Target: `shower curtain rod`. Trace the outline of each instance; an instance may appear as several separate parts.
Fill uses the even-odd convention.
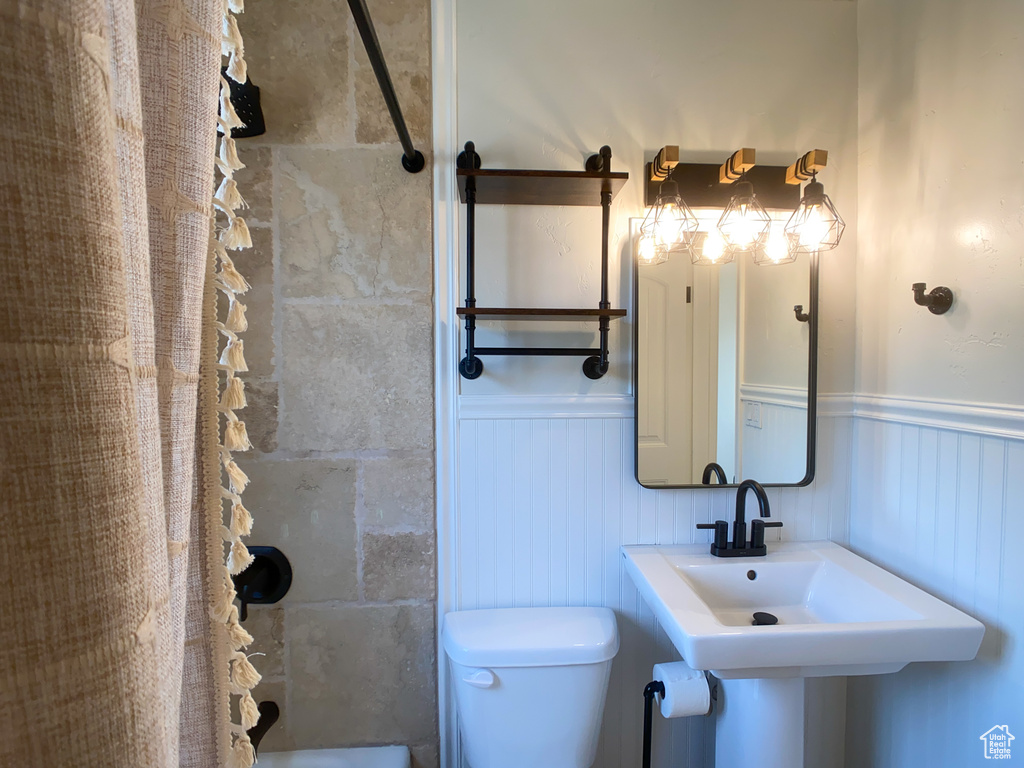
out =
[[[380,87],[403,148],[402,166],[410,173],[417,173],[425,167],[424,155],[414,147],[395,92],[365,0],[348,0],[349,6]]]

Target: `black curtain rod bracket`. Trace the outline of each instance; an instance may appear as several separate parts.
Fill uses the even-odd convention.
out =
[[[365,0],[348,0],[349,6],[389,111],[403,149],[402,165],[409,173],[419,173],[425,166],[425,159],[422,153],[414,147],[397,98]]]

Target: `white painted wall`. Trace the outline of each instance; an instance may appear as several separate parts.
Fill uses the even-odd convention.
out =
[[[1024,349],[1024,312],[1020,304],[1024,282],[1024,145],[1020,140],[1024,114],[1021,78],[1024,67],[1024,4],[1016,0],[960,0],[938,3],[921,0],[861,0],[859,6],[860,152],[857,379],[859,392],[968,402],[1021,403],[1020,363]],[[912,302],[911,283],[949,286],[956,296],[952,311],[938,318]]]
[[[913,665],[896,675],[850,680],[848,705],[847,766],[963,766],[984,764],[980,735],[997,723],[1024,733],[1024,592],[1024,563],[1016,547],[1024,536],[1024,391],[1020,384],[1024,346],[1024,316],[1019,303],[1024,285],[1024,191],[1021,147],[1024,4],[1014,1],[859,0],[860,163],[857,348],[858,406],[850,537],[853,549],[984,621],[988,630],[978,659],[972,663]],[[938,318],[912,302],[910,285],[918,281],[949,286],[957,297],[952,311]]]
[[[631,179],[612,205],[612,304],[625,307],[628,300],[628,218],[643,215],[642,165],[664,144],[679,144],[684,161],[721,162],[739,146],[757,147],[761,163],[788,164],[810,147],[830,149],[829,168],[822,178],[849,221],[856,221],[856,3],[797,0],[574,1],[568,0],[459,0],[457,7],[458,142],[474,141],[486,167],[581,169],[585,157],[606,143],[613,149],[613,168],[630,172]],[[500,208],[478,207],[478,301],[530,306],[559,305],[597,306],[599,285],[600,209]],[[612,372],[597,383],[585,379],[574,360],[490,358],[484,361],[489,374],[460,386],[463,393],[623,393],[629,391],[628,339],[632,330],[628,320],[613,322]],[[856,231],[823,263],[823,391],[850,392],[853,384],[853,283]],[[564,332],[584,341],[597,335],[572,325]],[[503,343],[501,331],[480,334],[480,344]]]
[[[633,430],[629,351],[632,317],[629,286],[628,219],[643,215],[642,166],[663,144],[680,144],[685,161],[720,162],[739,146],[756,146],[762,163],[787,164],[809,148],[829,148],[828,188],[850,223],[856,222],[856,7],[855,3],[764,0],[610,2],[457,0],[454,26],[435,13],[435,54],[448,54],[443,38],[455,27],[457,124],[449,132],[446,102],[434,106],[438,170],[439,302],[459,269],[462,232],[449,250],[448,216],[454,155],[466,140],[474,141],[486,167],[580,169],[586,155],[607,143],[614,150],[613,166],[632,175],[612,207],[612,303],[630,309],[629,319],[613,322],[611,372],[598,383],[584,378],[575,359],[487,358],[481,379],[447,384],[460,354],[452,347],[454,307],[438,306],[439,419],[455,416],[455,434],[439,425],[440,455],[439,609],[521,605],[608,605],[616,609],[622,637],[604,722],[598,768],[639,765],[641,694],[653,663],[675,656],[620,565],[618,547],[625,543],[668,543],[710,540],[693,529],[695,522],[731,516],[732,492],[642,490],[633,477]],[[596,306],[599,285],[600,209],[480,208],[478,212],[478,304]],[[786,522],[786,538],[846,540],[851,419],[822,418],[818,481],[809,488],[772,491],[773,512]],[[823,314],[821,372],[822,391],[851,392],[852,386],[856,230],[822,265]],[[711,768],[713,749],[706,720],[658,722],[657,764]],[[596,334],[581,325],[543,331],[530,326],[536,344],[590,343]],[[458,764],[450,702],[442,705],[446,767]],[[521,343],[520,329],[499,328],[478,333],[479,344]],[[435,61],[435,87],[449,88]],[[447,478],[455,492],[445,504]]]
[[[745,386],[776,386],[806,390],[808,377],[809,323],[797,322],[793,307],[800,304],[809,312],[810,256],[800,255],[794,263],[771,266],[757,266],[748,258],[740,261],[741,300],[740,305],[741,329],[741,389]],[[829,258],[827,254],[818,258]]]

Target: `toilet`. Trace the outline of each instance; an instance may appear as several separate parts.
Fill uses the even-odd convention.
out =
[[[594,762],[612,662],[620,644],[613,611],[604,607],[485,609],[447,613],[442,633],[444,648],[449,660],[458,710],[463,747],[469,768],[589,768]]]

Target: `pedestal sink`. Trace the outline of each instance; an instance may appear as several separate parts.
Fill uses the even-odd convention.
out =
[[[831,541],[769,544],[766,557],[724,559],[710,555],[707,545],[622,546],[625,567],[684,660],[695,669],[708,670],[721,681],[716,736],[716,765],[721,768],[757,765],[761,768],[798,768],[803,765],[804,678],[892,673],[915,661],[968,661],[976,656],[984,633],[983,624]],[[766,614],[776,624],[755,626],[753,613]]]

